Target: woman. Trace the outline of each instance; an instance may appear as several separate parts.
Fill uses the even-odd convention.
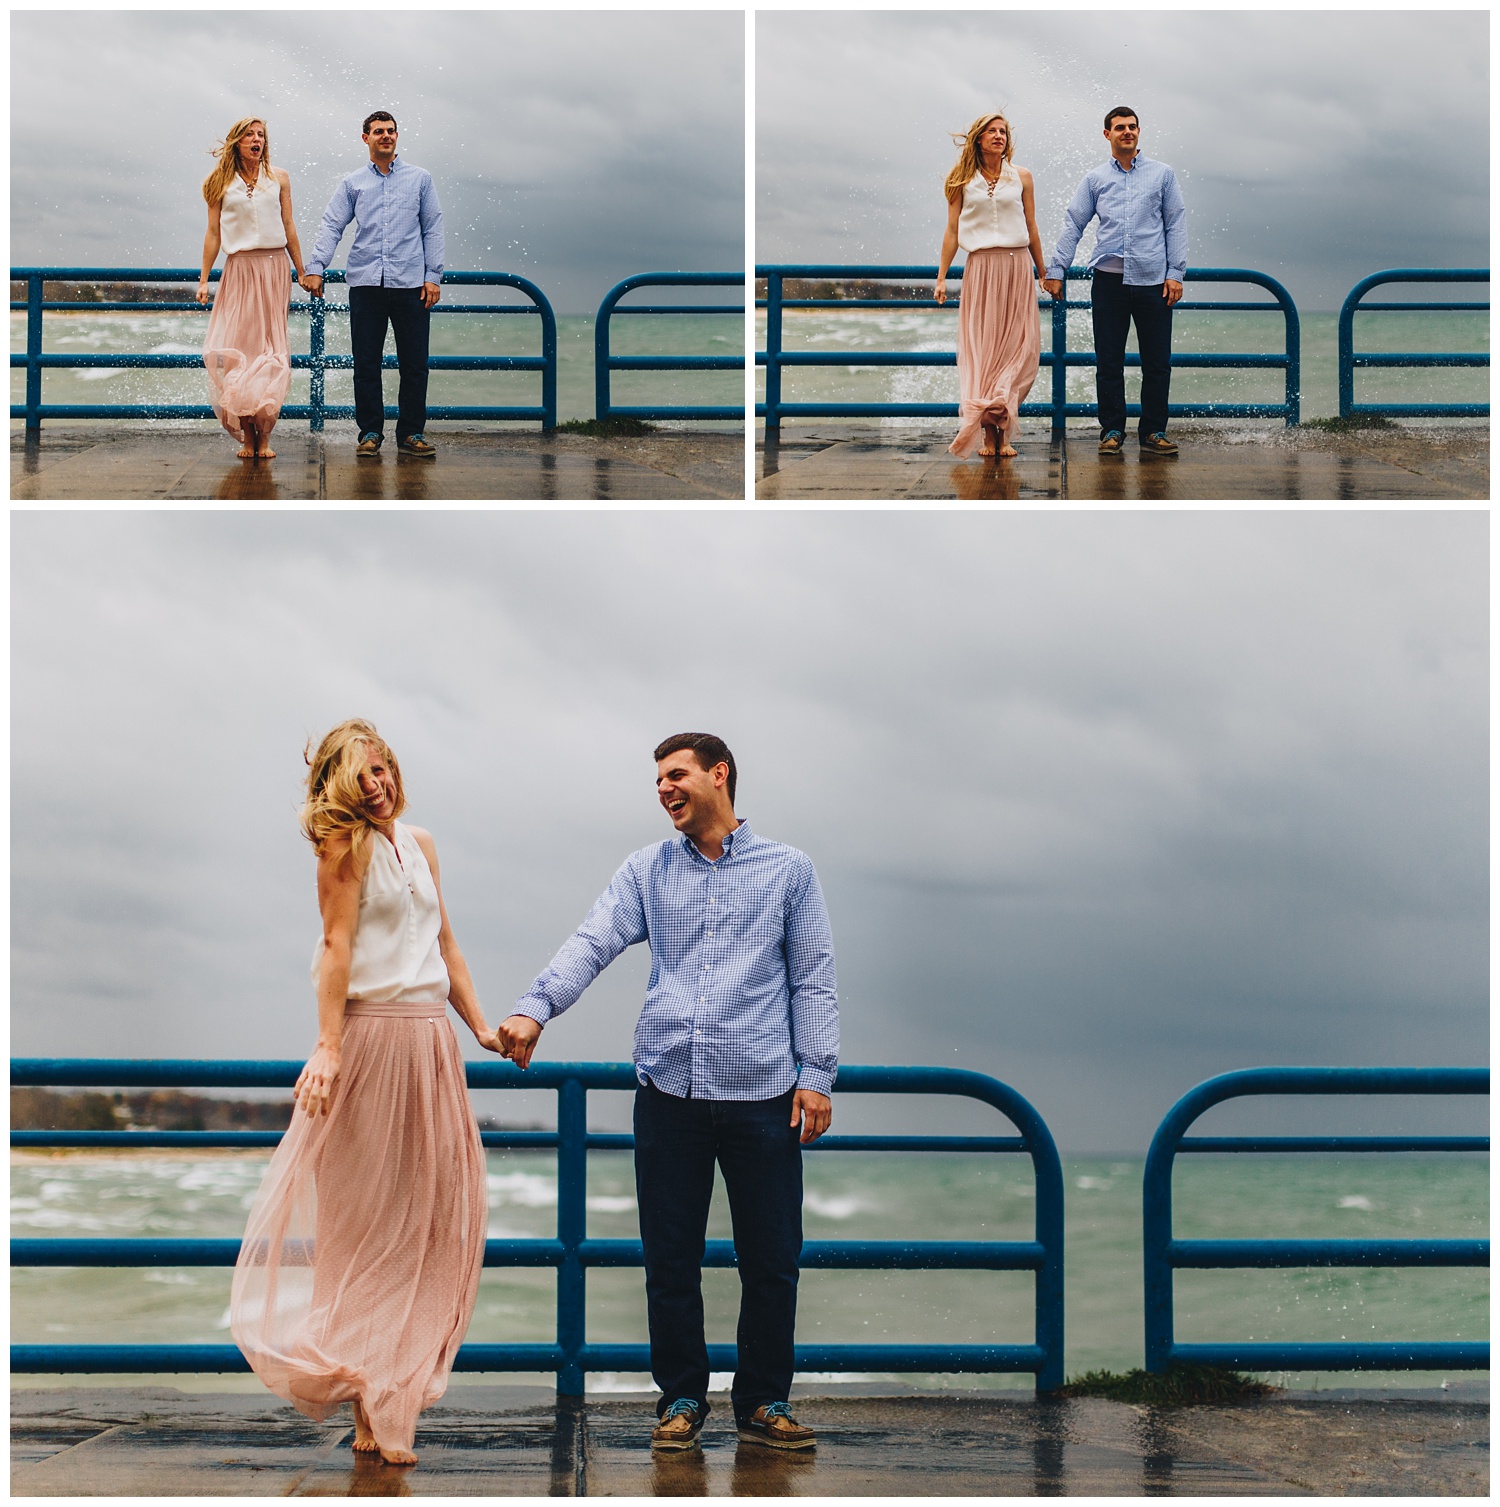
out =
[[[376,1451],[390,1463],[411,1464],[416,1415],[443,1394],[452,1362],[474,1308],[487,1230],[486,1167],[456,1038],[444,1012],[451,1002],[484,1049],[500,1051],[498,1036],[486,1023],[444,907],[432,837],[397,820],[406,804],[397,760],[371,723],[351,719],[328,732],[311,760],[301,826],[318,854],[317,883],[324,930],[312,963],[320,1017],[317,1046],[296,1082],[294,1122],[277,1148],[251,1210],[231,1292],[231,1332],[254,1370],[271,1390],[319,1421],[347,1400],[354,1404],[355,1451]]]
[[[960,428],[949,449],[954,455],[968,456],[984,433],[980,456],[1010,458],[1018,454],[1011,441],[1019,431],[1019,410],[1037,376],[1040,358],[1040,329],[1035,279],[1045,274],[1045,261],[1034,215],[1034,184],[1030,171],[1012,164],[1013,140],[1005,116],[994,113],[979,117],[966,132],[958,161],[945,180],[948,214],[934,297],[940,305],[946,302],[945,283],[953,257],[961,246],[966,253],[959,313],[958,358],[961,403]]]
[[[222,246],[226,253],[225,268],[210,316],[203,352],[213,409],[226,431],[241,442],[239,458],[275,458],[269,440],[291,381],[286,325],[290,298],[289,252],[300,280],[304,273],[302,254],[294,223],[289,174],[270,165],[268,136],[264,122],[252,117],[236,121],[219,148],[219,162],[202,184],[209,217],[196,298],[201,305],[209,301],[209,273]]]

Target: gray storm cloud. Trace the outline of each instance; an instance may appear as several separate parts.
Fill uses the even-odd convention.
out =
[[[1309,309],[1335,309],[1358,278],[1388,266],[1488,266],[1489,19],[1482,11],[1285,11],[1258,12],[764,12],[757,17],[757,260],[935,263],[943,226],[942,180],[955,158],[949,136],[984,111],[1003,109],[1015,128],[1016,158],[1036,175],[1038,227],[1049,255],[1075,184],[1107,152],[1100,133],[1105,110],[1125,103],[1142,117],[1142,150],[1175,166],[1188,204],[1191,263],[1271,272]]]
[[[366,160],[359,124],[372,108],[390,109],[399,119],[402,155],[434,172],[444,208],[449,268],[511,270],[538,281],[560,312],[591,312],[613,282],[647,270],[740,270],[744,262],[744,25],[738,12],[269,12],[248,25],[239,14],[186,12],[33,13],[12,15],[11,252],[16,264],[196,266],[206,219],[198,187],[211,164],[207,153],[233,119],[252,113],[267,116],[275,163],[291,172],[298,227],[307,248],[337,179]]]
[[[674,730],[718,730],[738,754],[742,815],[816,860],[835,924],[847,1062],[964,1064],[1007,1079],[1037,1104],[1068,1148],[1137,1149],[1175,1097],[1211,1073],[1262,1063],[1482,1063],[1487,1053],[1487,520],[1481,513],[1180,514],[17,514],[13,521],[13,1051],[19,1054],[299,1057],[310,1047],[315,1015],[307,969],[317,931],[311,854],[295,827],[303,741],[349,714],[373,717],[400,754],[416,821],[435,833],[452,918],[492,1022],[523,992],[629,852],[669,834],[652,792],[651,747]],[[624,1059],[645,980],[645,949],[633,949],[542,1040],[553,1059]],[[952,1120],[914,1107],[889,1112],[909,1124]],[[843,1096],[845,1128],[876,1114]]]

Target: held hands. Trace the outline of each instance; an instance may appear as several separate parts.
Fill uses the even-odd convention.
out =
[[[334,1087],[341,1065],[341,1050],[319,1043],[294,1085],[294,1096],[296,1104],[309,1115],[326,1114],[330,1106]]]
[[[501,1023],[496,1032],[500,1044],[497,1049],[521,1069],[527,1068],[542,1030],[541,1025],[530,1017],[516,1013]]]
[[[831,1122],[832,1112],[831,1100],[827,1096],[815,1091],[798,1088],[794,1095],[790,1125],[794,1127],[801,1123],[800,1143],[807,1144],[817,1139],[828,1129]]]
[[[322,298],[323,280],[322,275],[304,274],[298,278],[299,284],[310,296]]]
[[[1063,289],[1063,283],[1061,279],[1042,278],[1041,286],[1053,299],[1061,296]]]

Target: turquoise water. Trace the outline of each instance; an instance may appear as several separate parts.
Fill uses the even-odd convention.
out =
[[[1185,1237],[1484,1237],[1488,1229],[1487,1157],[1394,1156],[1194,1157],[1180,1162],[1175,1182],[1176,1234]],[[1461,1269],[1184,1272],[1176,1278],[1178,1339],[1486,1339],[1488,1332],[1488,1272]],[[237,1236],[266,1164],[265,1154],[12,1154],[12,1228],[17,1236]],[[1031,1239],[1035,1212],[1028,1160],[1013,1156],[826,1153],[806,1159],[805,1235],[808,1239],[913,1238]],[[1031,1341],[1033,1283],[1022,1273],[810,1271],[802,1276],[798,1334],[806,1342]],[[227,1269],[22,1269],[12,1271],[12,1337],[17,1343],[227,1342]],[[1140,1158],[1066,1158],[1067,1373],[1138,1366],[1141,1360]],[[555,1235],[557,1188],[551,1153],[489,1153],[490,1236],[535,1237]],[[484,1273],[470,1340],[549,1340],[555,1337],[554,1276],[547,1270],[498,1269]],[[627,1269],[588,1274],[588,1334],[592,1341],[643,1339],[646,1329],[641,1273]],[[601,1238],[636,1237],[632,1169],[626,1152],[590,1155],[589,1235]],[[732,1341],[737,1307],[737,1274],[716,1269],[703,1274],[710,1339]],[[1349,1385],[1421,1378],[1341,1374],[1277,1376],[1291,1385]],[[710,1235],[730,1235],[722,1189],[715,1196]],[[1028,1377],[963,1378],[965,1386],[1026,1386]],[[589,1381],[599,1389],[647,1385],[645,1377],[602,1377]]]
[[[43,350],[49,354],[108,354],[118,352],[196,355],[201,351],[205,321],[201,313],[45,314]],[[106,367],[83,370],[55,369],[43,373],[44,403],[206,403],[207,393],[201,370],[148,370]],[[744,321],[740,315],[619,316],[611,321],[611,350],[614,355],[739,355],[744,347]],[[435,355],[540,355],[540,320],[530,315],[462,315],[432,319],[431,352]],[[744,389],[742,372],[617,372],[612,375],[612,402],[624,404],[672,403],[743,404]],[[558,316],[558,413],[561,420],[594,416],[594,320],[587,316]],[[429,382],[429,403],[532,405],[540,403],[540,373],[433,372]],[[332,404],[353,404],[352,373],[344,370],[326,374],[325,399]],[[327,350],[349,352],[346,316],[328,317]],[[307,316],[292,314],[288,342],[293,353],[308,350]],[[11,313],[11,340],[14,353],[26,350],[26,316]],[[294,371],[289,402],[307,403],[309,373]],[[25,371],[11,370],[11,403],[25,402]],[[395,403],[396,372],[385,376],[387,403]]]
[[[952,312],[872,309],[846,312],[802,311],[784,315],[783,336],[786,350],[847,354],[855,361],[861,351],[955,351],[957,315]],[[783,372],[783,401],[958,402],[957,369],[941,367],[854,367],[789,369]],[[1436,313],[1366,314],[1355,319],[1355,350],[1380,353],[1489,351],[1488,314]],[[1285,322],[1281,313],[1185,311],[1174,318],[1174,353],[1281,353],[1285,350]],[[1357,370],[1356,402],[1488,402],[1489,372],[1483,368]],[[1338,414],[1336,313],[1301,314],[1302,418],[1330,417]],[[1285,372],[1184,369],[1172,373],[1172,401],[1279,403],[1285,400]],[[1074,352],[1093,349],[1089,310],[1069,311],[1068,348]],[[1068,402],[1094,403],[1092,368],[1069,368]],[[1041,370],[1030,400],[1050,400],[1051,369]],[[1138,402],[1140,376],[1127,369],[1127,399]],[[1043,310],[1043,349],[1050,349],[1050,316]],[[933,419],[886,419],[882,423],[932,425]],[[757,347],[765,349],[764,312],[757,320]],[[764,369],[758,375],[757,398],[764,399]],[[1237,421],[1265,425],[1274,421]]]

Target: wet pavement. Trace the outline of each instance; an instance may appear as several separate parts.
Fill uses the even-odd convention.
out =
[[[1182,424],[1171,431],[1182,447],[1175,458],[1140,454],[1132,438],[1121,456],[1100,458],[1094,429],[1070,429],[1063,444],[1040,426],[1022,434],[1015,460],[958,460],[946,451],[952,429],[863,425],[783,425],[780,437],[758,440],[756,496],[762,500],[957,500],[961,501],[1088,500],[1172,503],[1206,500],[1481,500],[1489,498],[1489,425],[1426,426],[1334,434],[1312,429],[1221,427]]]
[[[1476,1385],[1458,1400],[1438,1394],[1292,1393],[1235,1405],[1165,1410],[1098,1400],[1039,1400],[1024,1392],[885,1396],[807,1394],[796,1398],[797,1417],[820,1431],[817,1449],[790,1454],[736,1441],[726,1399],[718,1398],[697,1450],[654,1457],[646,1442],[653,1416],[649,1398],[591,1397],[581,1404],[556,1399],[549,1387],[455,1385],[418,1423],[416,1468],[392,1467],[353,1456],[348,1413],[317,1425],[267,1394],[189,1393],[166,1387],[27,1389],[12,1392],[12,1494],[19,1496],[632,1495],[636,1496],[1239,1495],[1488,1495],[1488,1392]]]
[[[275,461],[237,460],[232,440],[217,426],[181,422],[155,425],[45,424],[36,438],[13,423],[11,438],[11,495],[14,500],[204,500],[282,502],[310,500],[387,501],[409,503],[464,501],[742,500],[745,492],[744,437],[725,431],[662,430],[645,436],[602,439],[568,433],[434,425],[426,433],[440,449],[435,459],[417,459],[397,454],[391,434],[376,459],[356,459],[353,424],[332,424],[320,435],[295,426],[275,431]]]

